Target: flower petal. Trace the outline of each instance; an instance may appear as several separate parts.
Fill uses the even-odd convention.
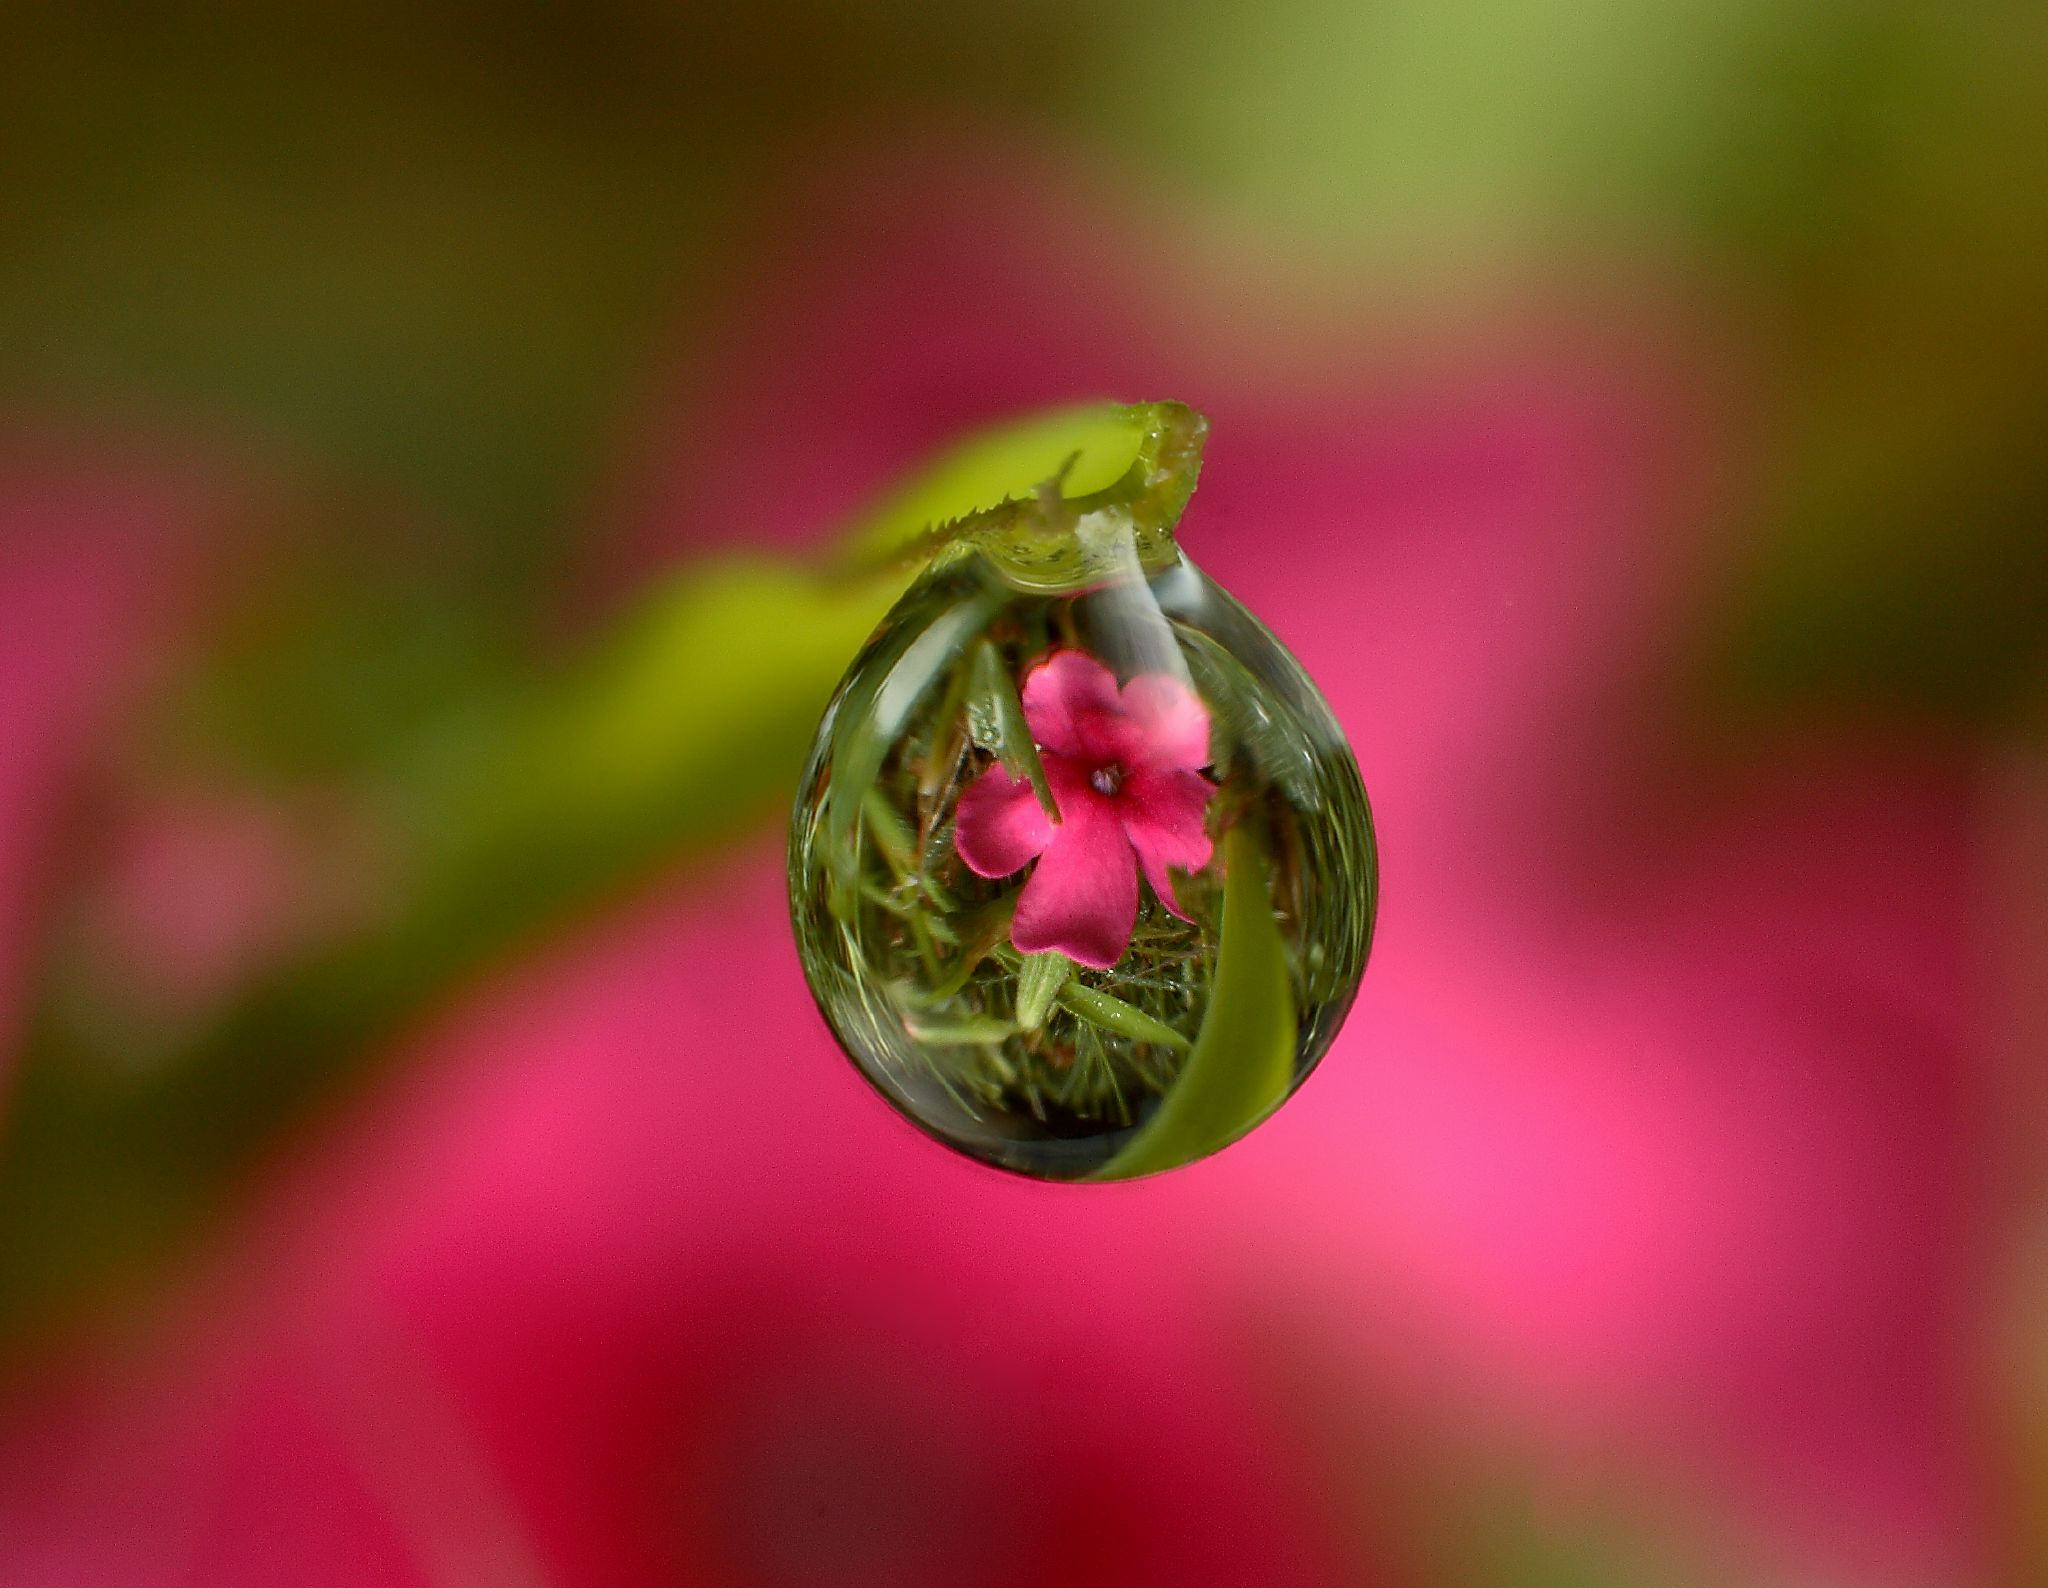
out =
[[[1136,675],[1122,688],[1120,701],[1132,747],[1125,755],[1126,768],[1151,767],[1196,770],[1210,761],[1208,709],[1185,680],[1163,672]]]
[[[965,864],[980,876],[991,878],[1013,874],[1048,847],[1055,832],[1028,780],[1012,779],[1001,765],[991,765],[961,795],[956,805],[954,845]]]
[[[1079,963],[1103,970],[1115,964],[1126,950],[1136,917],[1138,893],[1135,859],[1115,802],[1091,789],[1084,770],[1073,763],[1055,759],[1047,768],[1063,818],[1020,896],[1011,934],[1013,945],[1025,954],[1056,950]]]
[[[1096,765],[1116,758],[1115,737],[1123,715],[1115,675],[1100,662],[1078,649],[1059,649],[1035,665],[1025,677],[1021,694],[1026,719],[1038,744],[1059,754],[1077,757]]]
[[[1136,851],[1152,889],[1169,911],[1188,920],[1172,891],[1169,866],[1192,872],[1208,865],[1214,847],[1204,825],[1207,806],[1216,789],[1206,778],[1190,770],[1152,768],[1136,772],[1122,787],[1117,803],[1123,831]]]

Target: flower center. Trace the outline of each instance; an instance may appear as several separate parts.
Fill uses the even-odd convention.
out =
[[[1099,768],[1091,773],[1090,780],[1093,787],[1100,793],[1106,796],[1114,796],[1120,788],[1123,780],[1123,773],[1121,767],[1113,763]]]

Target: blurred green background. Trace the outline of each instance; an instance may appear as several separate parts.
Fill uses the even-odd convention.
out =
[[[1084,150],[1131,190],[1316,265],[1388,311],[1595,258],[1678,262],[1755,307],[1788,378],[1768,428],[1756,563],[1726,660],[1730,682],[1753,694],[1854,693],[1951,712],[2013,713],[2040,671],[2042,371],[2048,346],[2041,10],[2023,0],[1912,4],[1455,0],[1434,6],[1285,0],[1249,16],[1233,5],[984,4],[939,19],[919,5],[779,1],[766,4],[316,8],[24,7],[0,69],[0,376],[15,403],[122,407],[261,428],[294,453],[418,495],[465,554],[464,578],[533,604],[610,463],[618,428],[667,363],[704,340],[756,240],[819,153],[877,133],[1013,127]]]

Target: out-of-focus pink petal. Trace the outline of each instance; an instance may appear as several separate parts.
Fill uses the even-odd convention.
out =
[[[185,594],[190,576],[170,556],[221,504],[193,470],[112,456],[87,464],[43,459],[33,437],[0,436],[0,1112],[4,1112],[12,1042],[23,1011],[41,899],[52,860],[97,747],[144,686]]]
[[[1001,765],[991,765],[961,795],[956,810],[955,847],[968,867],[985,878],[1008,876],[1046,850],[1055,832],[1028,780],[1012,779]]]
[[[57,1566],[119,1550],[136,1559],[126,1575],[24,1574],[0,1458],[0,1583],[272,1588],[282,1558],[306,1584],[469,1582],[740,1585],[795,1581],[981,1588],[1307,1588],[1344,1579],[1291,1453],[1259,1420],[1187,1192],[1067,1198],[963,1163],[888,1119],[817,1021],[788,945],[781,855],[763,848],[561,948],[450,1018],[372,1128],[342,1132],[232,1314],[210,1314],[237,1366],[182,1393],[194,1409],[177,1425],[127,1377],[110,1390],[106,1447],[133,1453],[136,1476],[95,1447],[51,1474],[46,1439],[15,1439],[24,1489],[68,1480],[47,1539]],[[203,1530],[178,1553],[168,1504],[137,1508],[142,1490],[183,1493]],[[677,1152],[676,1119],[719,1120]],[[393,1524],[422,1565],[389,1565]],[[750,1055],[750,1063],[676,1062],[695,1052]],[[1144,1341],[1143,1351],[1103,1351],[1104,1339]],[[803,1566],[853,1559],[858,1573]]]
[[[1143,867],[1145,876],[1162,903],[1176,915],[1188,920],[1172,891],[1168,867],[1194,871],[1206,865],[1214,849],[1203,820],[1215,787],[1197,772],[1174,769],[1144,769],[1132,775],[1122,788],[1119,809],[1124,830]]]
[[[1116,758],[1116,731],[1122,715],[1115,676],[1102,663],[1080,651],[1063,648],[1034,665],[1023,682],[1022,705],[1036,743],[1059,754],[1078,757],[1095,764]]]
[[[1185,681],[1162,672],[1135,676],[1121,691],[1121,706],[1135,745],[1125,760],[1126,767],[1146,766],[1194,771],[1209,763],[1209,713],[1199,697]]]
[[[1138,893],[1134,857],[1115,803],[1090,787],[1084,771],[1060,757],[1048,757],[1047,769],[1063,819],[1021,894],[1012,929],[1012,943],[1023,953],[1058,951],[1081,964],[1107,969],[1123,956],[1135,923]]]

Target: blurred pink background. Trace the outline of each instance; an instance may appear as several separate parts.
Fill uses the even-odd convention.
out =
[[[2039,72],[2010,65],[2037,21],[1989,4],[1933,21],[1764,23],[1730,0],[1703,65],[1652,22],[1564,27],[1552,163],[1537,162],[1495,37],[1569,8],[1460,4],[1453,22],[1289,5],[1233,46],[1228,9],[947,20],[808,3],[702,17],[524,12],[471,57],[481,18],[372,16],[316,108],[279,108],[335,46],[323,23],[217,58],[231,10],[39,33],[16,65],[25,228],[0,262],[0,347],[17,346],[0,462],[0,1584],[1413,1585],[2013,1585],[2041,1580],[2048,1423],[2040,1159],[2048,870],[2041,375]],[[1383,843],[1384,905],[1361,1000],[1325,1065],[1277,1119],[1214,1161],[1094,1192],[1019,1183],[948,1156],[874,1101],[815,1016],[788,938],[780,850],[788,736],[744,703],[787,635],[727,657],[741,729],[696,777],[763,795],[672,812],[673,840],[468,957],[441,945],[514,908],[495,873],[415,909],[465,747],[720,558],[822,556],[866,501],[962,433],[1039,405],[1101,395],[1190,401],[1215,427],[1182,545],[1299,655],[1353,739]],[[1664,52],[1669,117],[1612,98],[1633,42]],[[1473,132],[1423,110],[1438,75],[1499,90]],[[130,114],[74,151],[51,110],[69,94]],[[679,679],[662,712],[718,714],[722,674]],[[155,285],[66,260],[164,248]],[[1356,80],[1359,106],[1282,115]],[[1095,97],[1130,83],[1125,124]]]

